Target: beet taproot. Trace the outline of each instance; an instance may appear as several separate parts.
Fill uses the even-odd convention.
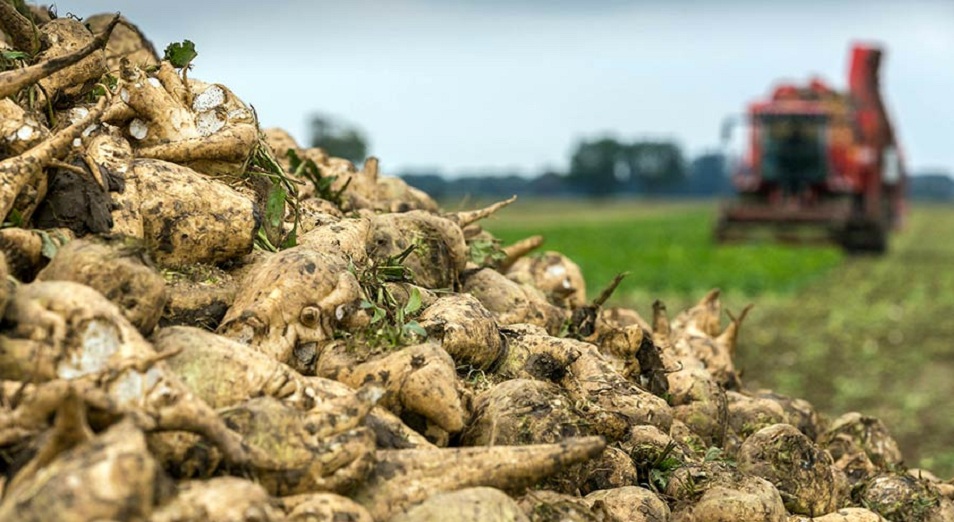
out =
[[[189,391],[164,364],[162,359],[125,318],[117,307],[96,291],[84,285],[65,281],[33,283],[19,287],[7,308],[5,319],[17,326],[0,335],[0,377],[30,382],[42,382],[60,379],[74,382],[81,387],[80,395],[89,395],[99,407],[108,409],[117,414],[134,414],[147,428],[162,430],[186,430],[201,434],[215,443],[230,461],[239,464],[246,462],[250,456],[238,435],[228,429],[209,407]]]
[[[303,247],[294,247],[265,258],[251,268],[240,284],[240,289],[217,331],[221,334],[252,346],[281,362],[292,364],[295,360],[299,361],[298,367],[307,367],[314,364],[317,343],[332,338],[337,324],[357,312],[363,293],[355,276],[348,269],[348,259],[336,253],[319,252]]]
[[[775,424],[756,431],[746,439],[739,450],[738,462],[740,470],[768,480],[776,486],[788,511],[795,514],[818,516],[829,513],[844,505],[848,492],[838,487],[837,470],[829,453],[822,450],[794,427],[787,424]]]
[[[236,477],[224,476],[206,480],[184,481],[177,484],[174,498],[156,508],[149,520],[156,522],[186,522],[196,520],[215,522],[248,521],[275,522],[283,520],[283,513],[275,504],[274,500],[262,486],[248,480]]]
[[[0,506],[0,520],[34,521],[38,522],[51,520],[80,521],[99,519],[146,518],[152,513],[159,482],[163,480],[162,471],[147,450],[144,436],[130,420],[115,425],[103,433],[60,454],[17,488],[8,487]]]
[[[649,490],[636,486],[629,485],[610,489],[593,491],[584,497],[584,501],[591,505],[592,509],[603,514],[605,522],[667,522],[670,517],[670,510],[669,506]]]
[[[484,487],[466,488],[451,492],[434,495],[422,502],[391,518],[391,522],[457,521],[462,522],[527,522],[527,518],[516,502],[499,489]]]
[[[419,323],[432,336],[440,340],[442,347],[454,360],[457,365],[467,365],[478,370],[486,370],[497,362],[507,348],[493,316],[475,297],[465,294],[441,297],[425,308],[419,318]]]
[[[599,454],[605,448],[605,442],[599,437],[568,438],[560,443],[523,446],[503,446],[417,450],[379,451],[375,466],[367,480],[358,487],[353,498],[368,509],[376,519],[386,519],[405,507],[436,493],[472,487],[486,486],[509,490],[519,490],[570,465],[587,460]]]
[[[373,522],[374,520],[365,508],[348,498],[343,496],[331,493],[310,493],[301,495],[287,496],[279,499],[282,507],[285,511],[288,522],[344,521],[353,522]]]
[[[50,262],[37,276],[38,281],[52,281],[61,280],[78,282],[95,289],[120,307],[125,317],[144,335],[148,335],[158,323],[167,301],[165,281],[158,272],[141,244],[119,240],[110,241],[77,239],[62,246]]]

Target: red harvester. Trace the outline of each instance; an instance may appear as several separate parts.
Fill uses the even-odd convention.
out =
[[[906,174],[899,148],[880,93],[878,74],[882,53],[878,47],[856,44],[852,49],[847,93],[837,92],[816,78],[804,86],[781,84],[775,88],[770,98],[750,104],[747,115],[749,133],[745,154],[732,176],[738,195],[736,201],[723,206],[715,236],[721,241],[734,241],[758,236],[758,231],[768,229],[776,239],[795,241],[834,241],[850,252],[885,252],[887,245],[887,232],[899,226],[904,204],[903,197]]]

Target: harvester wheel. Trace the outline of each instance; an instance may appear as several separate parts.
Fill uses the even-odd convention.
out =
[[[887,250],[887,233],[885,227],[879,223],[867,220],[853,220],[846,223],[841,236],[841,244],[845,251],[850,254],[884,254]]]
[[[728,238],[727,234],[728,224],[724,217],[720,217],[713,231],[713,236],[717,244],[721,244],[726,242]]]

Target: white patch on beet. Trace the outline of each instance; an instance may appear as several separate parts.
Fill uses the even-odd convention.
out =
[[[33,137],[34,133],[34,129],[28,125],[24,125],[17,130],[16,135],[16,139],[23,141],[28,141]]]
[[[225,92],[219,85],[212,85],[201,93],[196,96],[193,101],[193,110],[198,113],[209,111],[225,103]]]
[[[555,264],[549,266],[546,270],[547,274],[552,277],[556,278],[565,276],[567,271],[565,267],[561,264]]]
[[[179,106],[168,112],[168,119],[167,121],[178,134],[180,139],[188,139],[201,136],[196,127],[195,116],[184,107]]]
[[[206,111],[198,114],[196,118],[196,128],[201,136],[208,136],[217,132],[225,126],[225,122],[220,119],[219,118],[215,111]]]
[[[57,377],[65,379],[74,379],[82,376],[101,371],[106,367],[111,356],[119,351],[122,343],[120,333],[114,325],[100,320],[93,320],[88,323],[82,335],[82,341],[79,349],[70,354],[68,358],[64,358],[57,367]]]
[[[229,121],[240,120],[251,120],[251,116],[248,110],[243,108],[234,109],[229,112],[227,116]]]
[[[148,127],[147,123],[142,120],[135,118],[130,122],[129,129],[129,134],[138,140],[142,140],[147,136],[148,132]]]
[[[88,116],[89,110],[83,107],[76,107],[69,110],[69,119],[71,124],[79,121],[83,119]]]
[[[137,399],[141,398],[144,394],[143,378],[140,373],[133,371],[125,371],[123,375],[116,380],[112,387],[112,395],[122,406],[130,403],[139,402]]]

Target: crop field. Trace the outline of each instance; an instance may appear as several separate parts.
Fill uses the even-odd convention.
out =
[[[744,323],[736,362],[747,388],[765,388],[807,399],[828,416],[855,410],[882,419],[899,442],[909,467],[926,467],[944,477],[954,476],[954,206],[914,206],[904,231],[892,237],[890,254],[882,257],[848,257],[833,247],[803,247],[767,244],[716,246],[710,239],[716,211],[714,203],[665,203],[636,201],[601,202],[519,201],[485,226],[507,243],[536,233],[546,236],[544,248],[562,252],[582,266],[591,298],[620,271],[630,272],[610,303],[629,306],[650,318],[653,299],[662,299],[672,313],[693,303],[712,287],[722,288],[724,308],[739,310],[752,301],[756,306]]]

